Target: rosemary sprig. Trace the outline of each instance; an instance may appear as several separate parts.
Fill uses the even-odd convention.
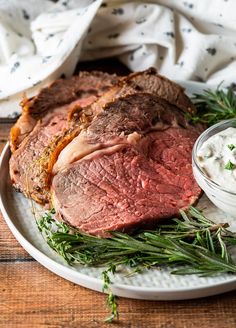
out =
[[[118,314],[116,298],[111,289],[110,286],[112,283],[111,279],[110,278],[109,273],[111,273],[114,275],[116,271],[116,267],[114,264],[110,264],[107,269],[102,272],[103,282],[103,291],[108,292],[107,303],[108,307],[110,310],[111,314],[105,320],[105,322],[112,322],[114,319],[118,319]]]
[[[197,109],[197,115],[192,115],[188,114],[187,117],[192,123],[200,123],[205,124],[209,126],[214,124],[222,120],[230,119],[236,117],[236,96],[233,90],[233,87],[229,87],[226,91],[221,89],[220,90],[220,84],[215,91],[209,89],[205,90],[203,94],[195,94],[192,99]]]
[[[103,288],[108,294],[107,302],[111,312],[111,316],[107,319],[109,322],[118,317],[117,305],[115,297],[112,292],[110,287],[112,283],[110,278],[110,274],[115,274],[118,266],[123,265],[129,266],[135,272],[139,272],[146,268],[168,266],[172,269],[172,274],[197,274],[201,276],[210,276],[222,273],[236,273],[236,266],[232,259],[229,250],[229,245],[236,245],[236,235],[227,230],[228,224],[217,224],[211,221],[203,215],[200,211],[191,206],[187,212],[180,211],[181,218],[172,219],[171,224],[159,225],[156,230],[148,231],[143,231],[136,235],[132,236],[118,232],[111,232],[111,238],[101,238],[85,234],[76,229],[70,227],[63,223],[59,223],[53,218],[54,210],[48,212],[37,222],[39,230],[43,235],[50,247],[65,259],[68,264],[72,265],[76,263],[91,266],[105,266],[103,273]]]

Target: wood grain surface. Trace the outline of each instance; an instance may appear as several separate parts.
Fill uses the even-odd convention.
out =
[[[79,286],[60,278],[43,267],[27,254],[14,238],[3,219],[0,212],[0,328],[37,328],[41,327],[58,328],[76,328],[109,327],[109,324],[104,324],[104,319],[107,315],[107,310],[105,302],[105,295]],[[111,325],[115,327],[166,328],[231,328],[236,327],[236,292],[231,292],[222,295],[195,300],[181,301],[144,301],[119,298],[119,308],[120,318],[119,322]],[[8,138],[10,124],[0,124],[0,153]]]

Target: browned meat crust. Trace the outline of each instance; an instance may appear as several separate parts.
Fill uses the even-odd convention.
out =
[[[109,88],[117,82],[117,76],[99,72],[94,72],[88,73],[84,72],[79,75],[68,80],[60,80],[55,82],[49,87],[44,89],[35,97],[31,99],[23,101],[23,113],[14,127],[11,132],[11,148],[13,152],[10,161],[10,174],[12,182],[16,189],[22,192],[28,197],[32,198],[36,201],[43,204],[49,201],[50,197],[49,188],[50,190],[51,171],[59,153],[80,131],[82,124],[77,124],[76,128],[72,129],[66,118],[75,105],[77,110],[87,106],[104,93]],[[83,123],[87,122],[84,119]]]

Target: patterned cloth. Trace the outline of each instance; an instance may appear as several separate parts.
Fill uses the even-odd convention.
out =
[[[217,85],[223,81],[225,86],[236,82],[236,0],[187,0],[126,1],[78,0],[61,0],[55,3],[47,0],[9,0],[0,2],[0,117],[17,115],[20,110],[18,104],[24,92],[29,96],[33,95],[41,88],[62,75],[71,76],[78,60],[88,60],[116,56],[133,71],[146,69],[151,66],[157,67],[160,73],[177,80],[192,80],[205,82],[211,85]]]

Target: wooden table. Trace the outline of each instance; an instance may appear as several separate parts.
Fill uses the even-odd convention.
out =
[[[0,328],[37,328],[41,327],[60,328],[81,328],[106,327],[110,324],[104,324],[103,320],[107,315],[107,309],[105,303],[105,295],[84,288],[60,278],[43,267],[27,254],[17,242],[8,228],[0,212]],[[236,292],[231,292],[226,294],[197,300],[168,302],[158,301],[144,301],[119,298],[119,305],[120,321],[114,325],[119,327],[156,328],[189,328],[193,327],[208,328],[231,328],[236,327]],[[11,124],[0,123],[0,153],[7,140]],[[91,69],[96,68],[98,65],[91,65]],[[124,68],[122,73],[126,73]]]

